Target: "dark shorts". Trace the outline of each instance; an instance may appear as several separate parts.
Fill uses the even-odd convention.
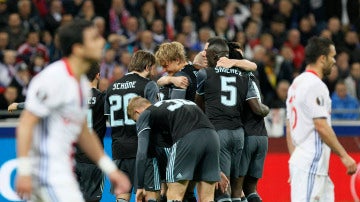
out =
[[[156,158],[147,159],[144,185],[144,189],[147,191],[156,191],[160,190],[160,177],[159,173],[158,164]],[[135,192],[136,190],[135,178],[136,172],[136,158],[129,158],[125,159],[121,159],[115,160],[114,161],[118,168],[126,174],[127,174],[133,186]],[[111,187],[111,191],[113,194],[113,187]]]
[[[92,201],[99,200],[102,198],[102,194],[103,190],[105,177],[102,171],[95,164],[83,163],[77,163],[76,166],[75,171],[80,187],[81,191],[83,194],[84,199],[87,201]]]
[[[261,178],[263,173],[264,161],[267,153],[268,147],[268,137],[266,136],[249,136],[245,137],[245,144],[241,159],[241,163],[242,167],[240,174],[242,176],[248,175],[249,176],[256,178]]]
[[[241,164],[241,159],[242,153],[244,146],[244,132],[243,128],[239,128],[235,130],[218,130],[217,132],[219,136],[220,144],[220,168],[223,173],[227,176],[234,177],[236,178],[240,176]]]
[[[171,148],[161,147],[157,147],[156,150],[156,156],[158,163],[160,176],[161,182],[166,182],[166,169],[168,161],[168,159],[170,155]]]
[[[219,153],[220,146],[219,145],[219,139],[216,131],[212,129],[205,128],[195,130],[189,133],[179,140],[172,146],[170,154],[166,171],[166,178],[167,182],[175,182],[185,180],[215,182],[220,180]]]

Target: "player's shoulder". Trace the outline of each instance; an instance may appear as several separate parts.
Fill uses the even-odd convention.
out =
[[[66,70],[65,64],[60,60],[50,64],[43,70],[39,73],[33,78],[32,82],[51,83],[55,84],[61,82],[61,83],[65,83],[66,82],[65,80],[69,75]]]

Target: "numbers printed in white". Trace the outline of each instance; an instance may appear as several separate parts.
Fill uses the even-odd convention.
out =
[[[236,81],[236,77],[230,77],[220,76],[221,82],[221,92],[230,93],[227,95],[221,95],[221,103],[226,106],[235,106],[237,102],[237,89],[235,85]]]
[[[135,122],[127,116],[127,109],[128,103],[130,100],[132,98],[138,95],[134,93],[127,93],[129,94],[125,94],[123,97],[119,95],[113,95],[109,96],[110,110],[110,123],[111,127],[124,126],[124,124],[127,125],[135,125]],[[115,120],[115,113],[119,113],[117,112],[122,109],[123,107],[124,116],[124,120],[122,119]]]

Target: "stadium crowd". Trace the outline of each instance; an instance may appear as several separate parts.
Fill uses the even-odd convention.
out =
[[[127,72],[131,56],[137,50],[145,50],[153,53],[158,44],[168,41],[177,41],[184,45],[188,60],[193,61],[193,57],[204,48],[205,43],[211,36],[220,36],[230,41],[236,41],[243,44],[244,56],[257,64],[256,74],[260,81],[261,92],[264,97],[264,103],[273,108],[284,108],[287,89],[292,80],[305,68],[305,56],[304,49],[309,38],[314,35],[330,38],[335,44],[337,52],[336,63],[331,74],[325,81],[333,98],[333,109],[339,110],[346,109],[356,113],[353,117],[334,114],[333,118],[348,119],[359,119],[358,109],[360,96],[360,47],[359,36],[360,28],[359,1],[353,0],[316,1],[296,0],[232,0],[226,1],[204,0],[175,0],[171,1],[157,0],[108,0],[104,1],[98,0],[0,0],[0,109],[6,110],[8,105],[13,102],[24,102],[29,81],[48,64],[61,58],[61,53],[56,30],[61,26],[75,19],[85,19],[93,22],[98,28],[106,41],[103,60],[100,65],[101,80],[99,86],[103,91],[114,81],[122,77]],[[164,73],[160,65],[157,70],[159,77]],[[345,84],[345,88],[336,87]]]

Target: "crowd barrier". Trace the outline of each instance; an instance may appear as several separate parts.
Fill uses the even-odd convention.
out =
[[[279,138],[269,138],[269,151],[265,161],[263,178],[259,181],[258,190],[264,202],[290,202],[290,187],[288,183],[289,176],[288,171],[288,166],[287,162],[289,158],[286,143],[284,136]],[[0,152],[0,202],[16,201],[20,201],[14,190],[14,182],[17,163],[15,159],[16,155],[15,129],[16,123],[0,123],[0,143],[1,147]],[[330,175],[335,185],[335,201],[340,202],[351,202],[355,201],[359,202],[360,194],[360,172],[352,176],[346,175],[346,171],[339,158],[332,153],[330,165]],[[337,134],[340,141],[355,159],[358,163],[360,160],[360,122],[355,121],[353,122],[335,122],[333,127]],[[106,180],[102,202],[116,201],[109,191],[110,189],[109,181]],[[109,133],[109,129],[105,138],[105,149],[108,154],[111,154],[111,139]]]

